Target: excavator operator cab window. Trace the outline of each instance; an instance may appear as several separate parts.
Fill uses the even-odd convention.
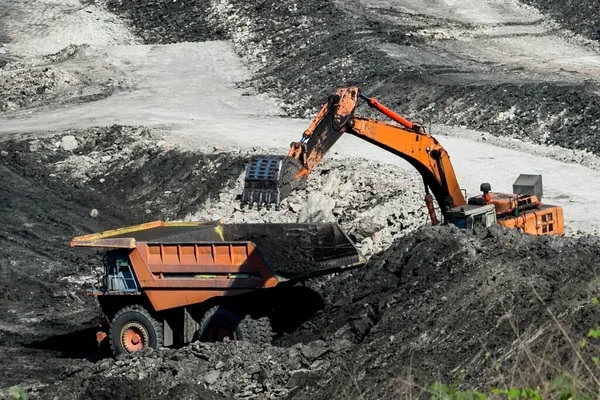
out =
[[[472,218],[472,227],[481,227],[479,226],[486,227],[487,221],[486,214],[480,214],[478,215],[474,215]]]
[[[495,211],[492,210],[478,215],[474,215],[473,218],[473,226],[479,226],[488,227],[493,225],[497,223],[495,212]]]
[[[546,233],[550,232],[554,230],[553,217],[552,213],[550,213],[542,215],[541,219],[542,223],[542,233]]]
[[[452,221],[452,222],[457,228],[466,230],[469,229],[469,225],[468,221],[466,217],[455,217]]]
[[[458,228],[464,230],[471,230],[476,227],[488,227],[497,223],[496,219],[495,208],[486,206],[486,209],[479,210],[479,213],[475,212],[468,214],[462,213],[450,213],[450,222]]]

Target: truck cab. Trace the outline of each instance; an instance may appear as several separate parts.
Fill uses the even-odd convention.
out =
[[[132,294],[140,292],[140,286],[134,273],[130,261],[128,251],[119,250],[108,251],[104,259],[104,285],[103,290],[104,294],[117,293],[130,293]]]

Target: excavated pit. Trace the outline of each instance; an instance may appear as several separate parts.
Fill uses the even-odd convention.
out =
[[[94,327],[95,303],[84,296],[84,289],[94,278],[90,271],[101,263],[101,253],[69,248],[69,240],[75,236],[153,220],[175,218],[195,209],[207,199],[214,196],[243,170],[243,160],[227,155],[183,154],[161,148],[158,141],[145,135],[145,131],[115,126],[111,128],[69,132],[52,138],[2,142],[0,157],[0,217],[3,221],[0,233],[0,262],[2,269],[0,276],[0,342],[5,361],[0,377],[0,387],[21,384],[52,381],[66,362],[61,355],[78,359],[90,357],[97,350],[87,328]],[[135,132],[133,138],[127,135],[131,130]]]
[[[226,153],[205,154],[180,152],[142,128],[117,127],[65,133],[49,138],[2,142],[2,217],[7,223],[2,234],[2,293],[0,345],[8,363],[0,376],[2,388],[17,384],[27,387],[31,398],[103,398],[126,394],[132,398],[188,397],[201,394],[207,398],[344,398],[393,399],[410,389],[415,393],[435,381],[453,382],[460,376],[460,387],[485,390],[502,385],[501,377],[511,373],[514,384],[537,384],[530,372],[532,361],[547,380],[560,375],[559,367],[585,375],[586,370],[573,365],[574,353],[562,331],[576,344],[594,327],[600,312],[593,300],[598,294],[596,261],[600,253],[599,238],[535,238],[497,227],[471,235],[446,227],[418,227],[424,214],[397,216],[396,225],[404,225],[388,245],[381,240],[365,268],[308,281],[306,290],[294,292],[295,302],[321,304],[293,329],[278,336],[270,347],[241,342],[214,344],[195,343],[178,350],[162,350],[111,359],[98,359],[93,338],[95,303],[82,294],[94,277],[89,271],[100,262],[100,253],[67,248],[71,237],[150,220],[221,214],[225,219],[252,222],[329,218],[334,213],[309,212],[312,188],[307,184],[277,214],[233,206],[231,199],[242,185],[245,155]],[[355,185],[364,191],[353,212],[336,216],[346,230],[355,232],[360,246],[391,227],[365,225],[363,213],[372,212],[371,193],[380,176],[374,172]],[[314,173],[315,185],[328,188],[320,198],[341,202],[355,189],[342,182],[364,168],[355,164],[355,172],[336,159]],[[409,185],[380,199],[383,214],[398,195],[416,206],[423,197]],[[591,338],[589,345],[578,350],[588,364],[598,348]],[[552,357],[552,364],[542,364],[543,357]],[[305,203],[298,209],[294,202]]]
[[[27,387],[31,398],[184,398],[391,399],[418,395],[434,381],[483,390],[511,385],[529,387],[564,382],[565,373],[579,376],[580,382],[594,389],[594,358],[598,353],[597,341],[587,334],[598,327],[598,238],[534,238],[497,228],[471,235],[446,228],[420,227],[426,222],[420,178],[374,162],[327,160],[306,186],[289,197],[279,210],[254,210],[236,206],[246,154],[209,151],[205,154],[177,151],[142,128],[116,127],[62,133],[52,138],[0,142],[0,271],[0,351],[3,355],[0,389],[16,384]],[[334,87],[357,84],[391,108],[412,119],[464,126],[536,142],[600,153],[596,138],[600,124],[597,78],[586,69],[543,69],[548,59],[523,67],[509,59],[491,60],[461,54],[460,40],[481,34],[478,24],[372,6],[375,2],[326,3],[310,0],[251,3],[234,0],[195,2],[95,1],[130,19],[135,31],[149,44],[228,38],[253,69],[253,78],[244,84],[279,97],[289,115],[308,117]],[[151,220],[174,219],[223,219],[228,222],[337,222],[358,240],[357,246],[372,259],[365,269],[310,281],[304,291],[319,294],[318,309],[310,319],[277,338],[270,347],[247,343],[193,344],[180,350],[161,350],[99,361],[93,337],[95,302],[82,294],[94,278],[91,270],[100,263],[100,253],[68,248],[68,241],[74,236]],[[123,88],[122,82],[99,82],[107,91],[82,95],[78,81],[87,86],[89,76],[64,77],[61,68],[35,66],[29,70],[0,54],[1,78],[0,110],[15,110],[57,102],[68,96],[66,103],[97,99]],[[572,2],[525,0],[580,34],[597,41],[595,5],[587,0]],[[546,36],[542,22],[507,22],[509,29],[538,31],[526,39]],[[498,37],[513,39],[523,33],[499,33]],[[585,55],[575,54],[572,58],[584,61]]]

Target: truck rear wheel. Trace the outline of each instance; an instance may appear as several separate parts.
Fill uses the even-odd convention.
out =
[[[222,306],[215,306],[207,311],[199,323],[199,328],[196,336],[200,341],[211,342],[223,341],[226,337],[230,340],[243,340],[258,343],[270,343],[272,338],[272,331],[269,319],[265,317],[257,320],[252,319],[249,315],[241,318],[235,313]]]
[[[151,348],[155,349],[163,345],[163,334],[161,324],[153,318],[147,310],[140,306],[135,305],[126,307],[117,312],[112,321],[109,334],[111,349],[114,355],[124,354],[136,352],[147,348]]]

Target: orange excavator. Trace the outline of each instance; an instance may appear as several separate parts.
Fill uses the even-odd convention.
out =
[[[259,155],[252,158],[246,170],[244,189],[241,198],[243,204],[276,205],[307,180],[309,175],[344,133],[349,133],[405,159],[422,175],[425,187],[425,201],[431,222],[435,225],[440,224],[434,204],[434,197],[442,214],[442,224],[453,224],[462,229],[470,230],[477,226],[487,226],[498,224],[529,234],[559,236],[564,234],[563,209],[559,206],[542,204],[543,189],[541,175],[521,174],[513,184],[513,193],[492,193],[490,183],[480,184],[481,195],[466,198],[458,183],[449,155],[436,138],[427,133],[419,124],[406,120],[374,99],[360,92],[358,87],[339,88],[331,95],[303,135],[300,141],[292,143],[288,156]],[[398,124],[386,123],[354,114],[359,99],[365,100],[370,107],[375,108]]]

